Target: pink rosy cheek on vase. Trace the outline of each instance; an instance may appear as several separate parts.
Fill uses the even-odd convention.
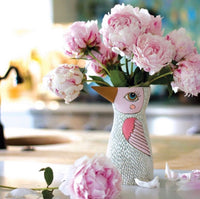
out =
[[[130,107],[131,110],[136,108],[137,107],[133,104],[131,104]]]

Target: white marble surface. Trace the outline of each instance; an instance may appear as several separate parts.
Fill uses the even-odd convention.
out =
[[[45,163],[31,162],[19,161],[21,162],[13,161],[0,161],[0,184],[21,187],[45,187],[44,177],[43,179],[43,173],[38,171],[42,168],[49,166],[53,169],[55,177],[54,178],[53,186],[58,186],[60,182],[65,174],[67,170],[69,165],[62,165]],[[119,199],[200,199],[200,191],[177,191],[177,187],[173,182],[169,182],[165,180],[164,175],[164,170],[155,170],[154,176],[159,176],[160,180],[161,186],[160,188],[153,189],[141,188],[137,186],[124,186]],[[59,199],[69,199],[58,191],[54,194]],[[9,191],[0,189],[0,199],[4,199],[6,194]]]
[[[53,169],[54,173],[54,180],[51,186],[53,187],[55,186],[59,186],[60,182],[61,182],[65,175],[65,171],[69,170],[68,169],[68,165],[60,165],[56,164],[42,163],[22,161],[18,162],[19,161],[0,161],[0,184],[3,185],[16,187],[21,188],[37,188],[46,187],[46,184],[44,179],[43,172],[38,171],[42,168],[50,167]],[[6,195],[10,190],[0,188],[0,199],[4,199]],[[59,190],[55,191],[55,196],[59,196],[58,197],[57,199],[68,199],[68,197],[64,196]]]

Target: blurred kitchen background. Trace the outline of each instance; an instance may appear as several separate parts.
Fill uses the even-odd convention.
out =
[[[23,128],[68,129],[103,130],[109,131],[112,125],[113,114],[111,104],[106,101],[91,90],[89,95],[83,94],[74,102],[69,105],[65,105],[64,102],[45,89],[42,84],[42,77],[54,68],[63,63],[71,63],[84,65],[84,63],[76,60],[70,60],[63,54],[62,43],[62,37],[63,33],[69,24],[78,20],[86,20],[97,19],[100,25],[102,18],[116,3],[128,3],[137,6],[149,9],[152,14],[160,14],[163,18],[163,27],[165,30],[165,34],[169,32],[173,29],[184,27],[196,42],[196,46],[199,52],[200,46],[200,1],[175,0],[87,0],[0,0],[0,22],[1,26],[0,39],[0,76],[4,76],[10,65],[17,67],[25,82],[17,86],[12,85],[15,78],[15,71],[12,71],[7,79],[0,82],[1,113],[1,121],[5,128]],[[150,133],[159,135],[192,134],[196,134],[200,133],[200,96],[191,98],[185,97],[181,91],[169,98],[166,88],[162,86],[154,86],[152,90],[151,98],[149,106],[147,110],[147,120]]]

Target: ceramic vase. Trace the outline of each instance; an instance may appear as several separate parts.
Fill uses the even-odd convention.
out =
[[[145,111],[148,105],[150,96],[150,87],[93,87],[97,92],[111,102],[112,102],[114,114],[113,124],[108,144],[107,151],[107,155],[111,160],[115,167],[118,169],[122,176],[123,184],[128,185],[134,185],[136,178],[143,181],[149,181],[153,179],[153,163],[151,145],[149,134],[147,126],[146,117]]]

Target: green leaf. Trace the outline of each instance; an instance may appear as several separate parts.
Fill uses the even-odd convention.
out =
[[[142,82],[143,80],[143,74],[141,70],[140,71],[139,67],[137,67],[134,72],[133,80],[134,84],[135,85],[136,85]]]
[[[171,72],[171,68],[168,66],[165,67],[160,70],[161,71],[155,74],[150,77],[150,80],[154,79],[158,77],[161,77],[157,79],[156,80],[151,82],[151,84],[162,85],[166,85],[170,84],[173,80],[173,76],[172,74],[164,75]]]
[[[115,70],[111,70],[110,73],[110,77],[111,81],[115,87],[123,87],[127,86],[127,79],[125,73],[123,71]]]
[[[154,84],[159,85],[167,85],[171,82],[173,81],[173,76],[174,75],[170,74],[166,76],[158,79],[152,82],[152,84],[153,84],[156,85]]]
[[[85,68],[80,68],[78,69],[82,72],[81,73],[85,74],[87,71],[88,70],[84,67]]]
[[[160,70],[160,74],[164,74],[170,72],[171,71],[171,67],[170,66],[166,66],[164,67]]]
[[[88,77],[93,78],[91,79],[95,81],[94,82],[98,84],[100,86],[110,86],[107,82],[103,80],[104,79],[98,76],[90,76]]]
[[[148,81],[150,77],[149,72],[147,72],[143,70],[142,69],[143,77],[143,82],[144,82]]]
[[[44,190],[42,191],[43,199],[52,199],[54,197],[53,192],[53,190],[50,190],[52,191],[45,189],[47,190]]]
[[[40,169],[40,171],[44,171],[44,177],[47,184],[47,187],[52,183],[53,179],[53,170],[49,167],[45,168]]]

